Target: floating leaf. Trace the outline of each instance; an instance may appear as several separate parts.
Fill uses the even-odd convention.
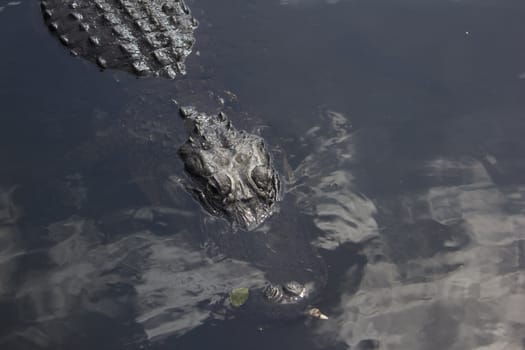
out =
[[[249,289],[247,288],[235,288],[237,289],[233,289],[230,295],[230,301],[231,305],[235,307],[239,307],[243,305],[247,300],[249,295]]]

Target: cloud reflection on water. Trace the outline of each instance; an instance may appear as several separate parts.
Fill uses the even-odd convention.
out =
[[[196,250],[180,239],[180,235],[162,237],[146,230],[133,232],[114,240],[98,229],[93,220],[74,216],[65,220],[51,224],[48,228],[51,245],[46,255],[49,262],[39,269],[29,272],[23,283],[17,290],[15,299],[22,319],[35,325],[14,331],[5,341],[10,344],[51,348],[73,335],[63,326],[69,322],[72,326],[71,332],[76,333],[86,326],[74,325],[88,314],[102,315],[116,322],[129,323],[130,318],[142,325],[145,333],[142,338],[152,340],[174,334],[182,335],[212,317],[224,318],[221,313],[215,314],[214,309],[224,312],[225,300],[232,289],[240,286],[251,287],[263,285],[263,273],[243,262],[229,259],[216,262],[207,257],[203,251]],[[7,276],[4,264],[1,276]]]
[[[337,308],[322,311],[330,315],[330,320],[315,325],[319,334],[331,337],[356,348],[417,349],[519,348],[525,331],[525,245],[524,233],[525,186],[517,184],[496,184],[487,168],[499,163],[496,156],[489,157],[488,163],[472,158],[457,159],[438,157],[423,163],[418,173],[431,184],[427,187],[371,200],[356,192],[357,185],[353,173],[356,151],[348,117],[333,111],[323,111],[321,123],[304,136],[303,143],[314,149],[295,169],[289,182],[290,194],[298,208],[311,217],[321,236],[313,242],[323,249],[335,251],[345,243],[363,243],[368,260],[357,293],[341,293]],[[235,259],[212,260],[203,249],[190,244],[187,238],[195,234],[184,229],[169,235],[160,235],[146,228],[113,234],[94,220],[75,215],[49,225],[44,265],[27,272],[18,287],[12,277],[17,265],[11,256],[23,254],[17,242],[19,209],[12,201],[13,189],[0,192],[0,238],[3,242],[0,271],[2,296],[15,291],[14,298],[22,322],[20,328],[10,334],[7,343],[26,349],[36,347],[51,348],[86,326],[80,322],[89,314],[101,315],[114,322],[128,325],[132,319],[141,327],[133,336],[137,342],[161,339],[171,335],[182,335],[210,320],[226,318],[225,300],[232,288],[259,286],[265,281],[263,271]],[[158,212],[181,214],[169,208],[143,207],[123,221],[135,220],[152,221]]]
[[[425,170],[434,183],[441,183],[445,176],[450,183],[450,174],[456,174],[462,183],[454,186],[437,185],[421,192],[391,200],[391,205],[404,204],[405,209],[400,220],[419,227],[419,240],[426,240],[432,233],[419,223],[429,219],[442,223],[453,231],[468,235],[470,241],[463,246],[455,246],[455,242],[443,242],[443,249],[430,256],[417,257],[419,252],[405,260],[393,261],[388,252],[388,234],[403,240],[405,232],[385,227],[382,233],[383,259],[371,259],[365,270],[359,290],[355,295],[343,294],[340,301],[339,316],[323,327],[321,332],[331,333],[336,328],[337,338],[352,346],[371,340],[385,349],[515,349],[522,348],[522,336],[525,332],[525,238],[523,231],[525,220],[525,186],[500,187],[494,184],[482,163],[473,159],[461,160],[450,160],[439,158],[426,163]],[[403,249],[412,249],[409,243]]]

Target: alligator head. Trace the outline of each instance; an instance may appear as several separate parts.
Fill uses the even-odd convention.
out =
[[[182,107],[180,110],[182,117],[190,121],[191,127],[189,138],[179,149],[179,154],[194,185],[193,192],[206,209],[213,214],[223,216],[233,224],[245,229],[250,230],[258,226],[272,213],[274,205],[278,199],[280,190],[280,181],[263,140],[259,137],[249,133],[235,129],[229,119],[221,112],[217,117],[197,112],[193,107]]]

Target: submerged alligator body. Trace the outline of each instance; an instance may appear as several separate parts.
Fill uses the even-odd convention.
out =
[[[190,122],[191,130],[189,138],[179,149],[179,154],[185,165],[185,169],[192,179],[194,185],[192,190],[198,199],[212,214],[221,215],[233,224],[245,229],[250,230],[261,224],[272,212],[274,205],[278,199],[280,188],[280,182],[277,172],[274,168],[268,151],[262,138],[244,131],[237,130],[222,112],[217,116],[211,116],[197,111],[191,107],[183,107],[180,111],[183,118]]]
[[[183,0],[41,0],[41,6],[43,15],[51,31],[55,32],[63,44],[74,54],[96,63],[103,68],[119,69],[143,76],[158,76],[172,78],[185,72],[185,60],[191,52],[194,41],[194,32],[198,22],[191,16],[190,11]]]

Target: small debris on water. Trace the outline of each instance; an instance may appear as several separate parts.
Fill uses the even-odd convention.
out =
[[[21,1],[11,1],[7,3],[7,6],[17,6],[21,4]]]
[[[327,320],[328,318],[328,316],[327,316],[321,312],[318,308],[313,308],[308,311],[308,315],[314,318],[316,318],[322,320]]]

